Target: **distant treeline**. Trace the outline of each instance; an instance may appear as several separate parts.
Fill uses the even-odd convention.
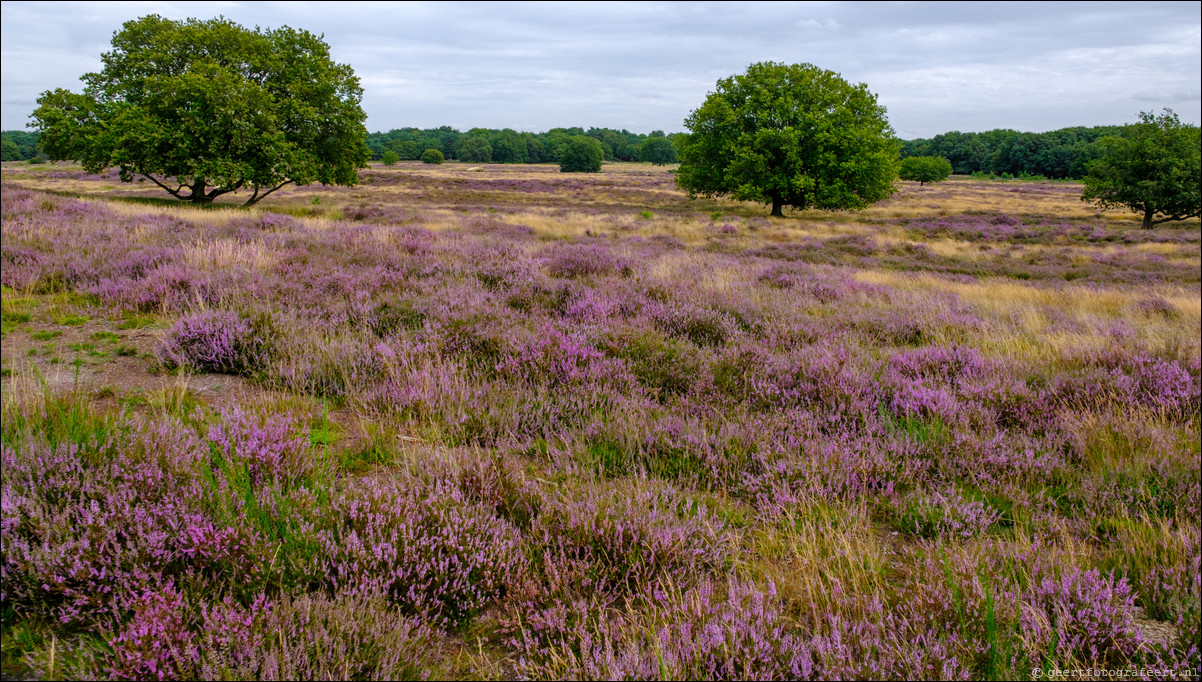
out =
[[[405,128],[369,134],[367,142],[375,160],[380,160],[388,150],[395,152],[401,160],[417,160],[426,149],[438,149],[446,158],[472,163],[538,163],[559,161],[560,152],[572,137],[584,135],[600,141],[606,161],[650,161],[656,163],[674,163],[676,159],[675,148],[669,143],[676,134],[669,136],[662,131],[654,131],[647,135],[605,128],[556,128],[540,133],[517,132],[511,129],[491,129],[475,128],[463,133],[448,126],[429,129]]]
[[[1128,126],[1099,126],[1095,127],[1076,127],[1041,133],[1020,132],[1007,129],[999,129],[978,133],[949,132],[930,138],[902,142],[902,156],[940,156],[949,160],[956,174],[982,173],[1013,176],[1038,175],[1050,178],[1084,178],[1087,163],[1101,156],[1103,150],[1097,141],[1106,136],[1124,136]]]
[[[562,148],[573,136],[584,135],[600,141],[606,161],[650,161],[656,163],[674,163],[677,159],[673,141],[679,134],[666,135],[660,130],[646,135],[605,128],[557,128],[538,133],[476,128],[463,133],[449,126],[427,129],[405,128],[369,134],[367,142],[375,160],[381,160],[386,151],[394,151],[401,160],[418,160],[425,149],[438,149],[446,158],[472,163],[530,163],[557,162]],[[1107,136],[1124,136],[1127,126],[1069,127],[1051,132],[1033,133],[1002,129],[976,133],[947,132],[929,139],[902,141],[902,156],[941,156],[949,160],[956,174],[985,173],[1010,176],[1041,175],[1050,178],[1080,178],[1084,176],[1086,164],[1101,155],[1100,138]],[[4,161],[41,159],[37,148],[38,132],[5,131],[0,134]]]
[[[37,141],[40,133],[36,132],[16,131],[3,131],[0,135],[0,161],[21,161],[33,159],[39,156],[39,151],[37,147]]]

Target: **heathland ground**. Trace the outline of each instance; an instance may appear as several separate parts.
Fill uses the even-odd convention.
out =
[[[685,197],[666,168],[609,163],[600,174],[562,174],[553,166],[446,164],[368,168],[357,187],[288,187],[253,210],[168,204],[158,189],[62,164],[3,165],[3,660],[5,674],[89,677],[279,677],[780,678],[1028,678],[1054,668],[1199,670],[1201,228],[1196,220],[1142,231],[1137,217],[1081,203],[1079,183],[954,179],[931,187],[901,182],[896,196],[859,213],[797,212],[772,220],[763,206]]]

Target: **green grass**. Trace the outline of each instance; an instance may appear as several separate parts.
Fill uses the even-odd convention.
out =
[[[65,314],[55,318],[55,323],[67,326],[80,326],[88,322],[91,318],[85,315],[71,314]]]
[[[22,407],[9,403],[4,404],[2,435],[3,442],[11,447],[18,447],[28,437],[35,434],[46,441],[52,448],[62,445],[76,445],[81,456],[94,455],[110,447],[120,429],[114,416],[96,411],[91,406],[89,396],[79,388],[77,375],[72,389],[65,392],[53,391],[39,374],[42,389],[37,400]]]
[[[121,330],[140,329],[156,325],[157,320],[154,316],[148,315],[143,315],[127,313],[125,317],[116,327]]]
[[[11,289],[5,287],[0,297],[0,337],[5,337],[17,330],[20,324],[29,323],[32,319],[32,314],[28,308],[31,299],[16,297]]]

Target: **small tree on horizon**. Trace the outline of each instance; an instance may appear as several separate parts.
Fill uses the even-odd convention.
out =
[[[1105,155],[1088,164],[1081,200],[1094,203],[1103,209],[1124,208],[1142,215],[1142,229],[1150,229],[1159,224],[1199,217],[1202,212],[1202,138],[1199,127],[1182,123],[1172,110],[1166,108],[1159,117],[1150,112],[1140,112],[1140,122],[1131,126],[1125,137],[1107,137],[1100,140]]]
[[[570,138],[564,146],[560,158],[560,172],[586,172],[593,173],[600,172],[604,155],[604,151],[600,142],[594,138],[583,135],[578,135]]]
[[[382,154],[381,161],[385,166],[390,167],[394,166],[399,162],[400,158],[399,154],[395,151],[389,149]]]
[[[639,157],[641,162],[649,162],[655,165],[665,165],[677,162],[678,158],[677,152],[671,141],[660,131],[655,131],[641,144]]]
[[[432,148],[427,148],[421,155],[420,160],[426,164],[442,164],[446,159],[440,150]]]
[[[916,156],[902,159],[899,175],[900,179],[920,182],[920,187],[929,182],[933,183],[945,181],[952,174],[952,165],[947,159],[937,156]]]

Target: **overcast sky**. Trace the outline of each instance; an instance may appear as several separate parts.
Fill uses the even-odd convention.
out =
[[[626,128],[634,132],[683,130],[683,119],[700,104],[718,79],[742,72],[756,61],[808,62],[869,86],[885,107],[900,138],[928,137],[951,130],[978,131],[1004,127],[1030,131],[1132,122],[1140,111],[1172,107],[1184,120],[1197,124],[1202,114],[1202,2],[989,3],[707,2],[675,3],[480,3],[2,2],[2,129],[23,129],[40,91],[60,87],[80,91],[80,75],[100,68],[99,56],[124,21],[155,12],[172,19],[226,17],[246,26],[303,28],[325,36],[336,61],[349,63],[362,81],[369,131],[445,125],[538,131],[567,126]]]

